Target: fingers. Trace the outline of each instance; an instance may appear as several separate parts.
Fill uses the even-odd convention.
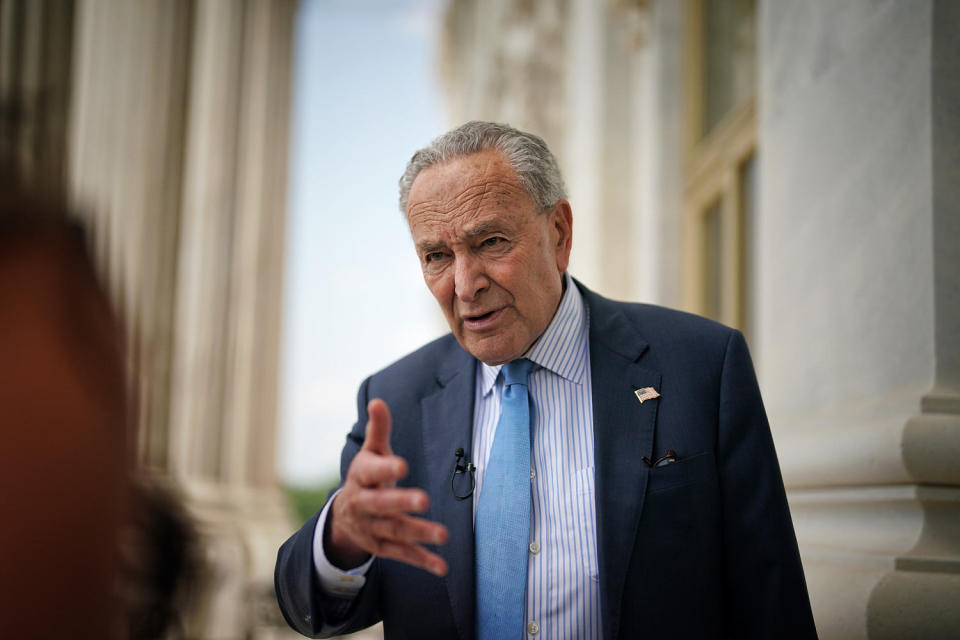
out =
[[[380,551],[375,555],[400,561],[426,570],[440,577],[445,576],[448,570],[446,562],[439,556],[417,545],[401,544],[385,541],[380,546]]]
[[[440,577],[447,573],[447,565],[440,556],[425,549],[421,544],[442,544],[447,541],[448,535],[446,528],[441,525],[423,519],[406,516],[372,519],[367,530],[362,537],[362,546],[370,553],[380,557],[393,559],[422,568]]]
[[[386,489],[376,488],[359,491],[338,505],[338,520],[360,535],[405,542],[418,543],[443,544],[447,541],[447,530],[443,525],[407,514],[425,512],[429,505],[429,500],[425,492],[419,489]],[[336,496],[338,500],[343,496]]]
[[[445,575],[448,567],[441,557],[423,548],[421,544],[441,545],[447,542],[449,535],[446,527],[438,523],[408,515],[411,510],[424,511],[429,503],[426,494],[419,489],[385,489],[377,488],[358,492],[349,500],[341,500],[343,494],[336,496],[331,515],[335,514],[331,541],[347,539],[350,545],[371,554],[400,561],[422,568],[439,576]]]
[[[408,471],[408,465],[404,459],[393,455],[385,456],[362,450],[356,457],[348,470],[347,481],[353,481],[364,487],[391,486],[397,481],[405,477]]]
[[[379,399],[373,399],[367,405],[368,419],[363,449],[383,455],[391,455],[392,451],[389,442],[391,426],[391,418],[389,410],[385,402]]]
[[[367,537],[398,542],[413,543],[444,544],[448,537],[447,529],[441,524],[409,515],[412,512],[423,512],[427,509],[429,501],[425,493],[418,489],[373,489],[359,492],[350,499],[341,501],[342,495],[338,495],[335,502],[336,523],[357,537]]]
[[[402,488],[398,489],[372,489],[359,492],[356,496],[354,502],[354,507],[358,512],[372,515],[387,516],[408,513],[421,513],[426,511],[429,505],[429,500],[425,492],[419,489],[409,488],[411,489]]]
[[[448,533],[444,526],[424,519],[406,516],[378,518],[371,521],[368,535],[382,542],[393,542],[399,544],[417,544],[421,543],[438,545],[447,542]]]
[[[369,535],[361,537],[361,546],[369,553],[376,556],[395,560],[421,568],[441,577],[447,574],[448,568],[442,557],[425,549],[417,544],[389,539],[384,539]]]
[[[354,518],[369,517],[386,517],[408,513],[421,513],[426,511],[429,506],[429,499],[423,490],[415,488],[391,488],[374,487],[366,489],[362,488],[347,493],[346,489],[335,499],[341,502],[338,506],[338,511],[349,515]]]

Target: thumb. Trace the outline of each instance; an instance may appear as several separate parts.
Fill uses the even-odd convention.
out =
[[[367,424],[363,449],[383,455],[392,455],[390,444],[391,418],[388,406],[383,400],[373,399],[368,404],[367,409],[369,418]]]

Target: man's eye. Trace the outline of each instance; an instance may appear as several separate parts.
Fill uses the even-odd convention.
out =
[[[502,243],[504,239],[500,237],[492,237],[485,239],[481,244],[486,247],[493,247],[498,245]]]
[[[433,262],[441,260],[446,256],[441,252],[431,252],[425,255],[425,261],[429,263],[429,262]]]

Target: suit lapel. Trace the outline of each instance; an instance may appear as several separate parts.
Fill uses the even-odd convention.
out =
[[[660,389],[660,372],[638,364],[648,346],[622,313],[611,303],[581,287],[590,311],[590,353],[594,419],[596,496],[598,536],[598,558],[601,580],[601,600],[604,613],[604,637],[610,640],[618,636],[623,590],[631,553],[643,505],[649,470],[641,458],[652,456],[658,400],[638,401],[633,391],[645,387]]]
[[[474,635],[475,587],[474,574],[474,541],[472,511],[472,497],[458,501],[454,496],[450,484],[456,461],[455,451],[462,446],[469,460],[473,461],[472,440],[473,410],[475,390],[476,361],[465,352],[458,350],[458,355],[437,378],[438,390],[421,400],[423,435],[428,476],[428,492],[431,499],[430,518],[443,524],[449,529],[449,543],[438,548],[438,552],[448,563],[449,571],[444,581],[448,592],[452,612],[461,640],[471,640]]]

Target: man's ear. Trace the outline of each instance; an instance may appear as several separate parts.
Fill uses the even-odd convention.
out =
[[[565,200],[558,201],[550,215],[554,218],[551,222],[555,243],[555,252],[558,271],[562,273],[567,269],[572,245],[572,211],[569,202]]]

